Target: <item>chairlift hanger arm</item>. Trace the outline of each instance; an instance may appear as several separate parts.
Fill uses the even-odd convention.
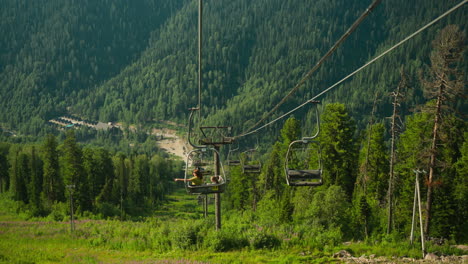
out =
[[[191,136],[192,126],[193,116],[195,111],[199,111],[201,109],[198,107],[194,107],[189,109],[190,111],[189,119],[188,123],[188,141],[191,146],[197,149],[203,148],[207,148],[206,147],[205,145],[195,145],[191,140]]]
[[[316,134],[311,137],[303,137],[302,140],[307,140],[305,141],[311,140],[317,137],[319,137],[318,136],[320,132],[320,118],[318,108],[318,106],[316,106],[322,102],[315,100],[311,100],[310,103],[314,104],[316,116],[317,131]]]

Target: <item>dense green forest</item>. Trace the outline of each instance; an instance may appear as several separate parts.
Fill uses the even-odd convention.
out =
[[[181,176],[184,163],[155,148],[156,137],[149,130],[171,122],[187,124],[189,108],[197,106],[197,1],[179,0],[106,1],[4,0],[1,7],[0,79],[0,193],[15,201],[17,212],[25,214],[27,219],[67,220],[69,212],[68,202],[72,190],[77,218],[136,220],[160,216],[158,211],[177,186],[172,179]],[[466,9],[465,5],[320,98],[320,156],[308,156],[306,162],[292,161],[294,165],[307,167],[320,161],[323,167],[323,185],[316,187],[289,187],[285,179],[285,160],[290,142],[313,134],[318,128],[314,108],[304,107],[254,134],[237,138],[232,147],[223,146],[221,152],[225,162],[228,153],[261,165],[260,173],[246,173],[241,166],[225,166],[229,183],[226,192],[222,194],[223,231],[214,233],[212,219],[197,215],[177,220],[177,229],[161,223],[153,237],[168,237],[166,241],[157,240],[151,248],[164,252],[173,249],[194,250],[203,246],[215,251],[306,248],[321,251],[348,241],[366,241],[371,244],[402,241],[407,238],[412,227],[416,169],[424,170],[420,177],[424,224],[427,239],[441,244],[468,243],[468,146],[466,90]],[[195,116],[195,131],[200,125],[233,126],[232,135],[239,135],[263,117],[272,120],[308,100],[452,7],[460,1],[383,1],[300,89],[270,116],[265,116],[298,82],[368,6],[371,1],[239,0],[205,1],[204,5],[203,74],[200,115]],[[69,113],[90,120],[119,123],[121,128],[104,131],[84,127],[59,131],[47,121]],[[241,153],[253,146],[257,151],[253,158]]]
[[[9,190],[13,199],[21,202],[24,206],[21,210],[29,213],[30,217],[48,216],[55,220],[64,220],[69,213],[69,208],[66,203],[73,192],[75,210],[80,215],[91,213],[105,218],[118,216],[122,220],[147,215],[165,201],[165,195],[171,191],[172,187],[171,182],[174,177],[180,176],[183,162],[170,159],[166,155],[154,154],[139,154],[135,152],[128,155],[121,152],[111,152],[107,149],[102,147],[87,146],[83,147],[77,142],[74,130],[68,130],[64,141],[59,143],[55,136],[50,134],[39,144],[18,144],[2,143],[0,153],[0,190],[4,193]]]
[[[158,0],[129,3],[118,1],[43,1],[30,3],[23,1],[6,1],[2,4],[0,28],[3,35],[0,45],[0,123],[2,128],[17,131],[24,135],[45,136],[48,132],[46,121],[68,111],[91,120],[118,121],[128,124],[153,125],[154,120],[171,120],[186,124],[187,109],[197,104],[197,1]],[[359,1],[322,1],[312,4],[302,0],[281,1],[277,0],[205,1],[204,6],[203,76],[202,115],[208,118],[207,124],[233,125],[235,132],[244,131],[246,125],[256,121],[285,95],[345,31],[370,3]],[[278,112],[283,112],[311,97],[343,77],[391,45],[399,41],[457,3],[459,1],[427,1],[415,3],[409,1],[396,0],[382,2],[350,37],[320,69]],[[374,95],[377,91],[382,98],[376,113],[379,119],[391,115],[391,100],[388,95],[398,83],[399,69],[403,65],[414,86],[413,92],[408,98],[408,109],[424,102],[416,73],[429,64],[430,44],[437,31],[449,24],[457,24],[465,31],[466,19],[463,7],[432,27],[334,91],[325,95],[322,100],[343,102],[348,105],[359,126],[363,126],[368,118]],[[278,131],[281,126],[276,126],[272,131]]]

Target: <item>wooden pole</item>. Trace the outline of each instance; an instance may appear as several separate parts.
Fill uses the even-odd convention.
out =
[[[416,184],[415,182],[414,198],[413,207],[412,222],[410,238],[410,244],[413,244],[414,238],[415,221],[416,214],[417,198],[417,189]]]
[[[417,170],[416,173],[416,185],[418,196],[419,215],[420,223],[421,240],[422,252],[423,259],[425,256],[425,246],[424,241],[425,239],[424,234],[424,230],[422,216],[422,211],[420,194],[419,177],[419,173],[423,173],[421,171]]]
[[[424,259],[425,255],[425,245],[424,228],[422,216],[422,210],[420,193],[419,176],[420,173],[425,173],[425,171],[415,170],[413,171],[416,173],[415,180],[415,192],[414,199],[413,212],[412,225],[410,237],[410,243],[413,244],[414,236],[414,231],[416,223],[415,217],[416,213],[416,206],[418,205],[419,218],[420,224],[421,243],[422,251],[422,256]]]
[[[216,226],[216,230],[220,230],[221,228],[221,198],[220,193],[216,193],[214,194],[215,198],[215,210]],[[215,176],[219,176],[220,174],[220,163],[219,150],[219,146],[215,146],[215,153],[214,157],[215,167]]]
[[[75,187],[75,185],[68,185],[66,186],[69,191],[70,195],[70,223],[71,233],[73,233],[75,228],[74,227],[74,216],[73,199],[73,190]]]
[[[206,218],[208,215],[208,194],[205,194],[204,197],[204,217]]]

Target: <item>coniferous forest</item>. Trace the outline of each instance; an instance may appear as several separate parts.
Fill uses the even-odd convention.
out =
[[[17,253],[32,251],[24,245],[52,237],[59,242],[69,235],[68,226],[61,227],[73,214],[78,223],[72,234],[76,241],[65,240],[74,247],[125,252],[124,261],[162,259],[219,263],[313,263],[346,261],[346,254],[383,256],[382,263],[392,256],[421,258],[421,229],[426,245],[423,255],[434,254],[435,261],[464,263],[459,259],[442,258],[448,255],[467,255],[468,215],[467,47],[467,0],[381,1],[312,75],[307,74],[374,1],[236,0],[203,0],[201,87],[198,82],[198,16],[199,0],[143,0],[139,1],[97,0],[2,0],[0,12],[0,208],[0,262],[119,262],[117,258],[87,252],[89,259],[54,254],[58,250],[51,245],[47,254]],[[222,227],[217,230],[213,210],[213,195],[188,195],[174,178],[183,178],[192,164],[159,148],[156,141],[163,139],[154,130],[174,129],[186,141],[192,135],[201,146],[207,134],[199,129],[204,126],[230,128],[227,132],[211,131],[209,136],[234,139],[219,149],[227,188],[221,195]],[[290,186],[289,170],[310,170],[318,166],[322,183],[318,186]],[[27,226],[45,222],[57,231],[33,231],[33,238],[10,239],[19,236],[15,223]],[[318,146],[303,157],[292,156],[291,143],[303,144],[318,131],[311,145]],[[360,68],[444,13],[444,17],[366,67]],[[416,189],[420,193],[421,222],[417,208]],[[246,171],[246,166],[259,166],[259,172]],[[408,242],[410,233],[416,233],[415,245]],[[202,213],[205,198],[209,209]],[[189,107],[196,110],[191,121]],[[229,164],[236,158],[241,164]],[[341,80],[358,69],[349,79]]]

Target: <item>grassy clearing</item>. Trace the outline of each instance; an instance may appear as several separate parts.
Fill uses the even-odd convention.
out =
[[[120,232],[126,242],[125,246],[117,237],[114,242],[105,240],[112,236],[101,235],[118,226],[114,221],[77,221],[75,235],[70,235],[69,224],[65,222],[36,222],[14,221],[5,222],[2,217],[0,227],[0,263],[159,263],[285,263],[305,262],[310,263],[321,258],[310,256],[301,256],[293,252],[262,250],[246,250],[218,253],[205,250],[170,250],[166,252],[160,252],[152,248],[146,248],[138,244],[135,233],[126,233],[125,229],[116,230],[116,234]],[[147,228],[145,223],[125,223],[121,225],[132,225],[134,230]]]
[[[377,243],[362,242],[341,244],[320,244],[320,246],[311,246],[308,241],[317,237],[291,237],[291,232],[278,229],[267,229],[259,227],[250,216],[232,212],[224,214],[222,231],[214,231],[214,212],[210,204],[209,217],[204,220],[202,206],[198,204],[196,196],[188,196],[182,189],[169,197],[169,203],[157,209],[156,216],[139,221],[97,220],[77,219],[75,232],[71,235],[69,222],[53,222],[42,219],[25,219],[25,215],[17,214],[14,203],[0,194],[0,263],[332,263],[340,260],[332,258],[333,254],[343,249],[355,256],[363,255],[420,257],[419,245],[409,246],[407,242],[384,240]],[[450,247],[431,248],[431,252],[437,251],[452,254],[463,254]]]

